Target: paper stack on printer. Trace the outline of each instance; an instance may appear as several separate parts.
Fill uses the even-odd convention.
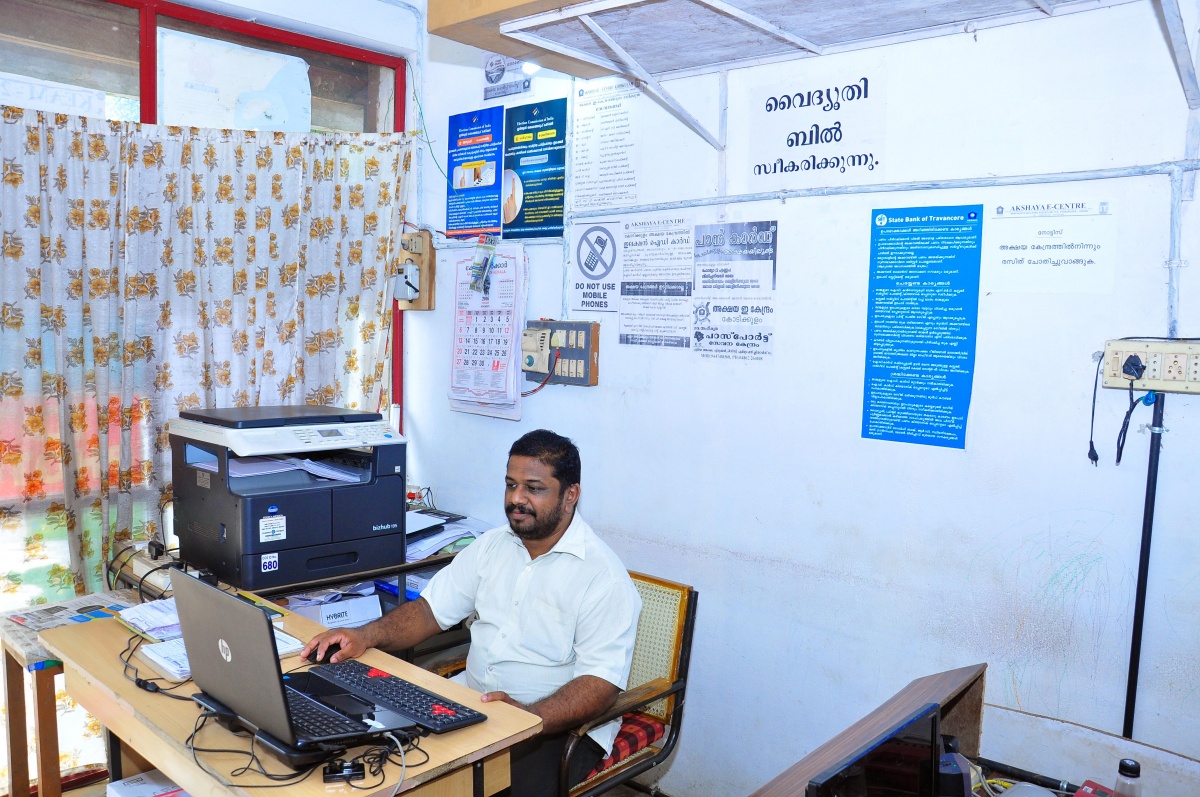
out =
[[[408,511],[406,515],[406,561],[411,562],[423,560],[451,544],[468,537],[474,540],[490,528],[489,524],[474,518],[466,517],[445,523],[443,528],[435,530],[437,523],[429,524],[430,517],[417,511]]]
[[[229,476],[234,477],[258,476],[295,470],[303,470],[317,477],[331,480],[347,482],[360,482],[366,477],[363,473],[352,468],[340,467],[330,463],[284,455],[260,456],[232,457],[228,460]],[[205,460],[191,464],[194,467],[214,473],[218,472],[218,464],[216,460]]]

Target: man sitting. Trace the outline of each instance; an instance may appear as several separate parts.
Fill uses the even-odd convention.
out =
[[[552,797],[559,793],[559,765],[568,731],[608,710],[627,683],[641,602],[624,565],[575,510],[581,494],[579,451],[570,440],[547,430],[535,430],[518,439],[510,449],[505,482],[505,510],[509,524],[486,532],[433,577],[419,599],[405,603],[378,620],[357,629],[334,629],[318,635],[305,646],[304,656],[316,647],[319,659],[331,643],[340,644],[331,661],[356,657],[369,647],[396,649],[409,648],[475,613],[464,683],[483,693],[482,701],[504,701],[542,717],[541,734],[512,747],[511,797]],[[621,724],[618,719],[590,730],[571,758],[570,785],[580,782],[610,751]]]

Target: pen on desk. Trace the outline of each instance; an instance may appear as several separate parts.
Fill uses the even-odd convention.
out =
[[[51,660],[40,661],[28,664],[26,669],[30,672],[34,672],[62,665],[61,661],[51,659]]]

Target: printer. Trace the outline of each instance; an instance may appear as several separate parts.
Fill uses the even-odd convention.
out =
[[[406,445],[403,437],[374,413],[320,406],[287,406],[189,410],[169,422],[174,498],[174,523],[182,560],[198,568],[206,569],[237,589],[260,590],[357,575],[405,563]]]

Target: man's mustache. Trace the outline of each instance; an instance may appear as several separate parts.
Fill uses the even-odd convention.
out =
[[[531,506],[525,505],[520,505],[513,503],[508,503],[505,507],[506,513],[511,513],[519,510],[521,513],[536,517],[536,513]]]

